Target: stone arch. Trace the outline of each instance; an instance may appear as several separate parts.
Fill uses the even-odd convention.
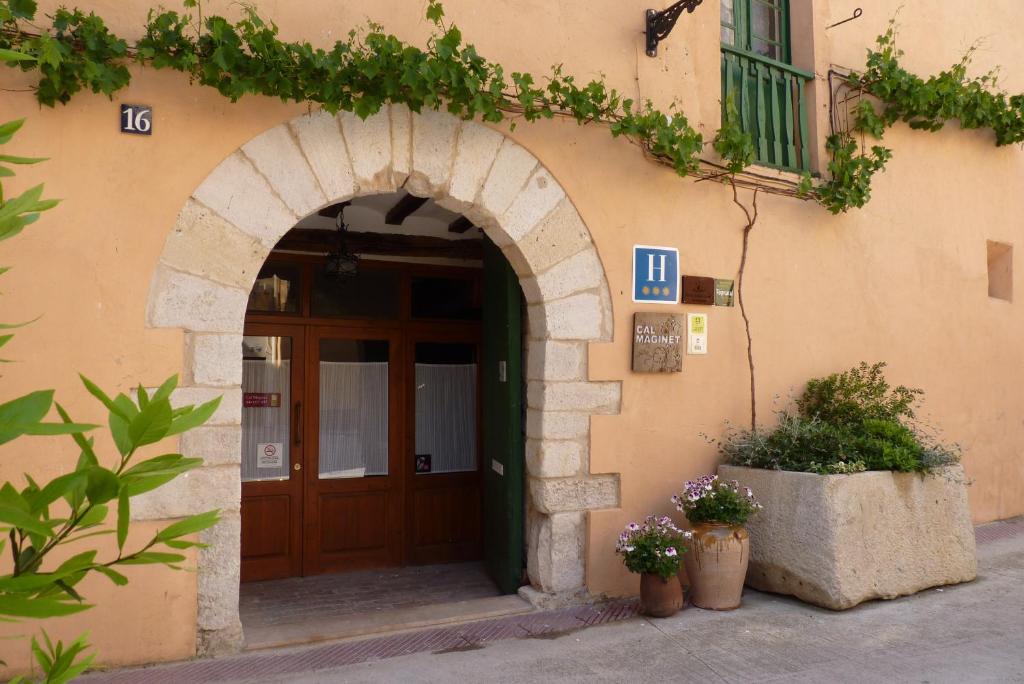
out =
[[[303,115],[260,134],[222,161],[187,199],[167,240],[151,284],[146,315],[148,327],[184,330],[184,373],[175,400],[192,403],[222,394],[225,400],[208,425],[182,436],[181,451],[204,456],[205,466],[141,499],[132,514],[139,519],[169,518],[218,507],[224,511],[224,521],[203,537],[209,546],[198,554],[198,652],[205,654],[231,651],[241,643],[238,598],[240,542],[241,373],[240,346],[248,294],[262,265],[275,243],[305,215],[351,197],[405,189],[467,216],[500,247],[519,276],[528,310],[526,457],[528,567],[533,599],[584,593],[586,511],[619,505],[619,476],[612,474],[592,475],[589,470],[590,415],[619,413],[621,383],[587,381],[587,343],[612,339],[612,313],[607,280],[589,231],[562,187],[537,158],[499,131],[440,112],[411,113],[405,106],[390,106],[364,121],[346,112],[335,117],[323,112]]]

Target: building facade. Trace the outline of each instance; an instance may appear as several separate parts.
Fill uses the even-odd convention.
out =
[[[46,385],[82,421],[100,418],[75,373],[124,392],[180,374],[176,400],[190,403],[224,395],[210,424],[183,437],[178,449],[207,463],[134,509],[139,538],[177,517],[217,507],[225,513],[186,572],[139,567],[124,588],[97,581],[85,587],[96,609],[52,623],[54,634],[74,635],[87,626],[104,663],[156,662],[233,650],[243,642],[238,609],[239,581],[393,564],[470,558],[492,539],[487,502],[498,476],[524,475],[504,496],[518,503],[522,558],[501,562],[525,567],[527,594],[538,603],[634,593],[637,585],[613,553],[617,533],[631,520],[670,510],[669,495],[721,462],[713,439],[749,421],[750,392],[744,324],[738,307],[634,302],[634,245],[678,249],[680,274],[736,279],[746,218],[728,185],[678,176],[605,128],[564,119],[494,126],[394,105],[364,120],[252,96],[233,103],[177,74],[132,66],[132,84],[113,98],[83,93],[64,106],[39,109],[27,74],[1,72],[5,119],[27,117],[16,152],[51,158],[17,180],[41,182],[63,203],[7,248],[7,319],[41,318],[17,337],[4,382],[11,397]],[[762,424],[770,422],[807,380],[865,362],[887,361],[891,380],[926,390],[922,416],[963,447],[973,518],[980,522],[1024,514],[1022,316],[1013,259],[1024,237],[1019,193],[1024,157],[1017,146],[996,147],[989,131],[962,131],[955,124],[930,134],[898,125],[885,135],[894,155],[865,208],[834,216],[813,202],[761,192],[744,278]],[[643,2],[478,3],[450,0],[445,12],[482,54],[512,70],[544,74],[552,63],[583,80],[600,74],[627,96],[679,108],[709,141],[721,123],[723,92],[737,98],[764,177],[791,180],[802,170],[828,175],[825,141],[837,111],[829,71],[863,68],[865,52],[897,13],[907,67],[926,76],[954,64],[973,41],[985,37],[971,70],[1001,69],[1001,88],[1024,91],[1024,50],[1010,28],[1024,20],[1024,9],[1007,0],[964,11],[960,3],[880,2],[849,23],[856,4],[842,0],[707,0],[681,18],[652,58],[644,54]],[[260,3],[286,39],[329,45],[369,18],[412,44],[424,44],[430,31],[421,7],[398,1],[333,3]],[[318,286],[337,221],[362,237],[389,233],[476,244],[450,254],[349,242],[367,274],[384,274],[348,298],[370,308],[345,308]],[[683,355],[681,373],[633,372],[634,313],[707,314],[707,353]],[[467,366],[477,375],[448,393],[473,403],[443,439],[467,441],[469,464],[442,466],[445,446],[419,447],[428,425],[450,420],[455,406],[432,418],[414,397],[438,368],[450,383]],[[24,440],[3,447],[0,474],[12,481],[24,470],[55,475],[75,462],[70,445],[54,440],[29,461]],[[326,462],[326,424],[342,425],[331,439],[378,434],[377,460]],[[380,416],[328,418],[327,374],[358,384],[356,405],[378,405]],[[151,4],[84,2],[124,37],[136,38]],[[152,107],[151,136],[125,135],[118,130],[119,102]],[[522,291],[496,321],[488,275],[509,268]],[[512,432],[496,447],[486,432],[503,406]],[[252,426],[263,400],[282,416],[263,432]],[[436,312],[431,303],[467,298],[466,312]],[[487,384],[491,371],[520,393],[512,398]],[[417,473],[449,478],[425,493]],[[275,380],[260,367],[269,360],[290,369]],[[751,208],[753,190],[740,188],[736,199]],[[375,385],[370,366],[390,368]],[[417,521],[437,515],[433,533]],[[226,2],[203,11],[237,11]]]

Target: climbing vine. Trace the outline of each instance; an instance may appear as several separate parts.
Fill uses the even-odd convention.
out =
[[[864,206],[870,198],[871,179],[892,156],[891,150],[880,145],[858,145],[857,135],[882,140],[886,131],[900,121],[917,130],[936,132],[955,119],[962,129],[987,129],[994,132],[996,146],[1024,143],[1024,94],[1008,95],[998,89],[998,72],[994,71],[978,76],[969,75],[968,70],[978,46],[971,47],[957,64],[925,80],[906,69],[901,62],[904,53],[897,45],[897,27],[894,19],[885,33],[876,39],[876,49],[869,50],[865,70],[845,76],[845,87],[863,96],[853,109],[853,121],[848,131],[835,133],[827,139],[826,146],[831,156],[829,179],[814,189],[818,201],[834,214]]]
[[[237,23],[217,15],[203,17],[198,0],[184,0],[183,11],[150,11],[142,37],[134,45],[112,33],[100,16],[77,9],[56,9],[47,28],[36,25],[36,0],[0,0],[0,50],[31,57],[9,64],[39,74],[34,94],[42,105],[65,104],[82,89],[111,96],[130,83],[130,62],[177,71],[235,101],[250,93],[276,97],[286,101],[317,104],[329,112],[350,111],[365,119],[389,104],[406,104],[411,110],[442,109],[460,117],[498,123],[510,117],[530,122],[564,115],[582,124],[605,123],[614,137],[625,137],[640,146],[653,160],[672,167],[676,173],[733,182],[755,161],[750,137],[726,110],[722,127],[710,142],[725,162],[719,172],[699,173],[706,140],[674,106],[667,112],[626,97],[599,78],[580,84],[557,65],[540,81],[526,72],[510,72],[480,55],[455,25],[448,24],[439,0],[428,0],[426,17],[435,27],[424,48],[408,45],[373,22],[327,49],[279,39],[277,26],[246,5]],[[871,181],[892,155],[884,146],[857,143],[867,135],[881,139],[887,129],[900,120],[917,129],[936,131],[951,119],[958,119],[962,128],[991,128],[999,145],[1024,142],[1024,95],[1009,96],[996,90],[996,73],[971,78],[967,73],[974,49],[953,67],[925,80],[903,68],[894,24],[868,53],[865,71],[847,76],[847,86],[876,100],[862,99],[855,109],[852,127],[827,138],[829,178],[816,185],[806,173],[791,194],[815,200],[835,214],[864,206],[870,198]]]

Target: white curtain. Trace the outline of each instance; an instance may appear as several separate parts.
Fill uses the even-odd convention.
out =
[[[357,477],[373,475],[386,475],[388,471],[388,362],[320,362],[320,430],[319,469],[321,478]]]
[[[285,479],[289,478],[290,458],[290,360],[282,360],[278,365],[264,360],[243,360],[243,393],[281,393],[280,407],[255,407],[242,409],[242,481],[251,481]],[[278,443],[282,445],[281,466],[275,468],[257,467],[258,444]]]
[[[476,428],[477,414],[476,391],[476,364],[419,364],[415,365],[416,385],[416,412],[415,439],[417,455],[429,454],[431,458],[431,473],[471,471],[476,469]]]

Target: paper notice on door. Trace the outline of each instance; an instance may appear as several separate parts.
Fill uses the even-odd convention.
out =
[[[283,464],[283,443],[263,443],[257,445],[257,468],[280,468]]]

